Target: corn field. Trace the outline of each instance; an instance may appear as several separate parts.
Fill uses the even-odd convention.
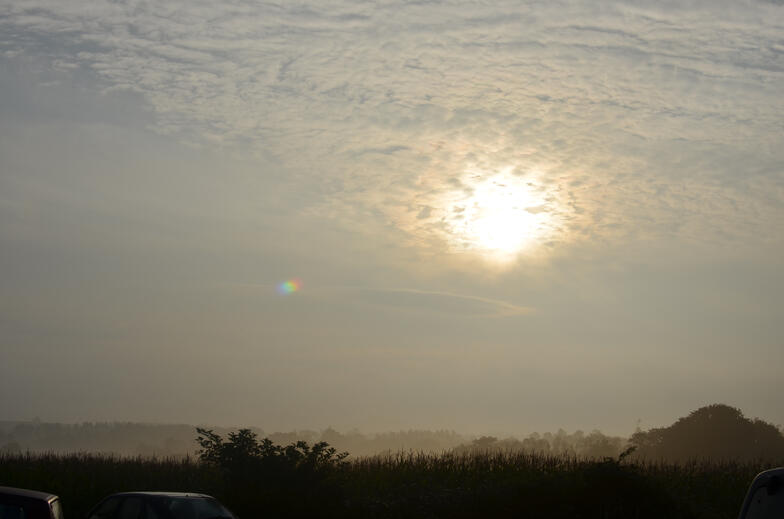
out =
[[[763,462],[697,461],[680,464],[609,459],[593,460],[572,457],[513,452],[457,454],[448,453],[436,454],[411,452],[351,459],[338,464],[321,477],[278,480],[275,474],[231,474],[195,459],[120,457],[91,454],[54,455],[24,454],[0,456],[0,485],[44,490],[61,496],[67,519],[82,519],[99,499],[113,492],[142,490],[205,492],[218,498],[242,519],[266,517],[459,518],[466,517],[631,518],[696,518],[727,519],[736,517],[749,483],[759,471],[784,464],[784,460]]]

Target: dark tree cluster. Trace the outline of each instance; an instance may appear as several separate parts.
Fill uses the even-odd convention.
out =
[[[455,454],[472,453],[501,452],[523,452],[549,455],[570,456],[598,459],[615,458],[621,454],[627,446],[627,440],[620,437],[606,435],[597,430],[587,434],[579,430],[570,434],[560,428],[556,433],[534,433],[521,440],[514,438],[499,439],[492,436],[483,436],[453,449]]]
[[[714,404],[697,409],[668,427],[635,432],[630,439],[630,443],[636,447],[636,457],[654,460],[663,460],[679,462],[702,459],[747,461],[777,459],[784,459],[784,436],[776,426],[759,419],[747,419],[740,410],[724,404]]]
[[[211,430],[197,428],[198,436],[197,441],[201,448],[198,454],[201,462],[221,469],[226,485],[224,499],[235,506],[242,516],[249,516],[243,512],[256,510],[260,501],[269,509],[277,511],[288,511],[289,516],[306,502],[321,501],[327,508],[334,508],[341,500],[342,493],[337,479],[348,453],[338,451],[325,442],[318,442],[312,445],[304,441],[297,441],[285,446],[274,443],[269,438],[259,439],[256,433],[248,428],[229,433],[227,441]]]

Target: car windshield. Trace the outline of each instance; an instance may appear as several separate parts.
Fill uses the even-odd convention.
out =
[[[153,500],[153,505],[157,512],[163,517],[169,519],[205,519],[220,518],[235,519],[233,515],[215,499],[203,497],[161,497]]]

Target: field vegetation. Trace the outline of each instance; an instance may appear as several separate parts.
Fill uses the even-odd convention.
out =
[[[491,517],[618,518],[735,518],[748,485],[757,472],[784,462],[719,462],[699,461],[680,463],[630,461],[626,459],[589,460],[566,456],[508,452],[421,454],[409,453],[344,460],[322,448],[289,446],[295,453],[280,453],[281,459],[231,465],[190,458],[168,459],[117,457],[94,455],[46,455],[16,454],[0,456],[0,484],[46,490],[62,496],[68,519],[82,518],[99,499],[111,493],[132,490],[201,491],[216,496],[243,519],[263,517],[358,517],[378,518]]]
[[[217,497],[242,519],[311,517],[392,518],[546,517],[551,518],[684,518],[727,519],[736,517],[749,484],[757,472],[784,464],[784,437],[778,429],[760,420],[747,420],[737,409],[715,404],[698,410],[669,427],[637,432],[625,443],[597,435],[553,435],[535,443],[484,437],[440,453],[405,451],[372,456],[349,457],[323,441],[312,443],[299,439],[284,446],[245,428],[224,435],[207,429],[196,429],[197,456],[184,457],[124,456],[101,454],[29,453],[0,452],[0,485],[46,490],[61,495],[68,519],[85,518],[90,508],[107,494],[123,491],[144,490],[203,492]],[[574,449],[591,447],[594,456],[576,455]],[[694,445],[690,458],[683,445]],[[563,451],[556,453],[552,445],[561,445]]]

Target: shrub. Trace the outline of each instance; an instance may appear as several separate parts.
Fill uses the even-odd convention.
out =
[[[311,509],[315,500],[323,510],[335,509],[342,501],[340,487],[336,480],[339,468],[343,466],[348,453],[339,453],[325,441],[311,445],[304,441],[298,441],[285,446],[277,445],[267,438],[259,440],[256,434],[249,429],[243,429],[230,433],[227,441],[211,430],[197,428],[198,436],[197,441],[201,448],[198,454],[201,462],[215,466],[223,471],[228,485],[225,498],[234,504],[240,516],[253,516],[262,501],[264,507],[288,516],[296,516],[298,510]]]

